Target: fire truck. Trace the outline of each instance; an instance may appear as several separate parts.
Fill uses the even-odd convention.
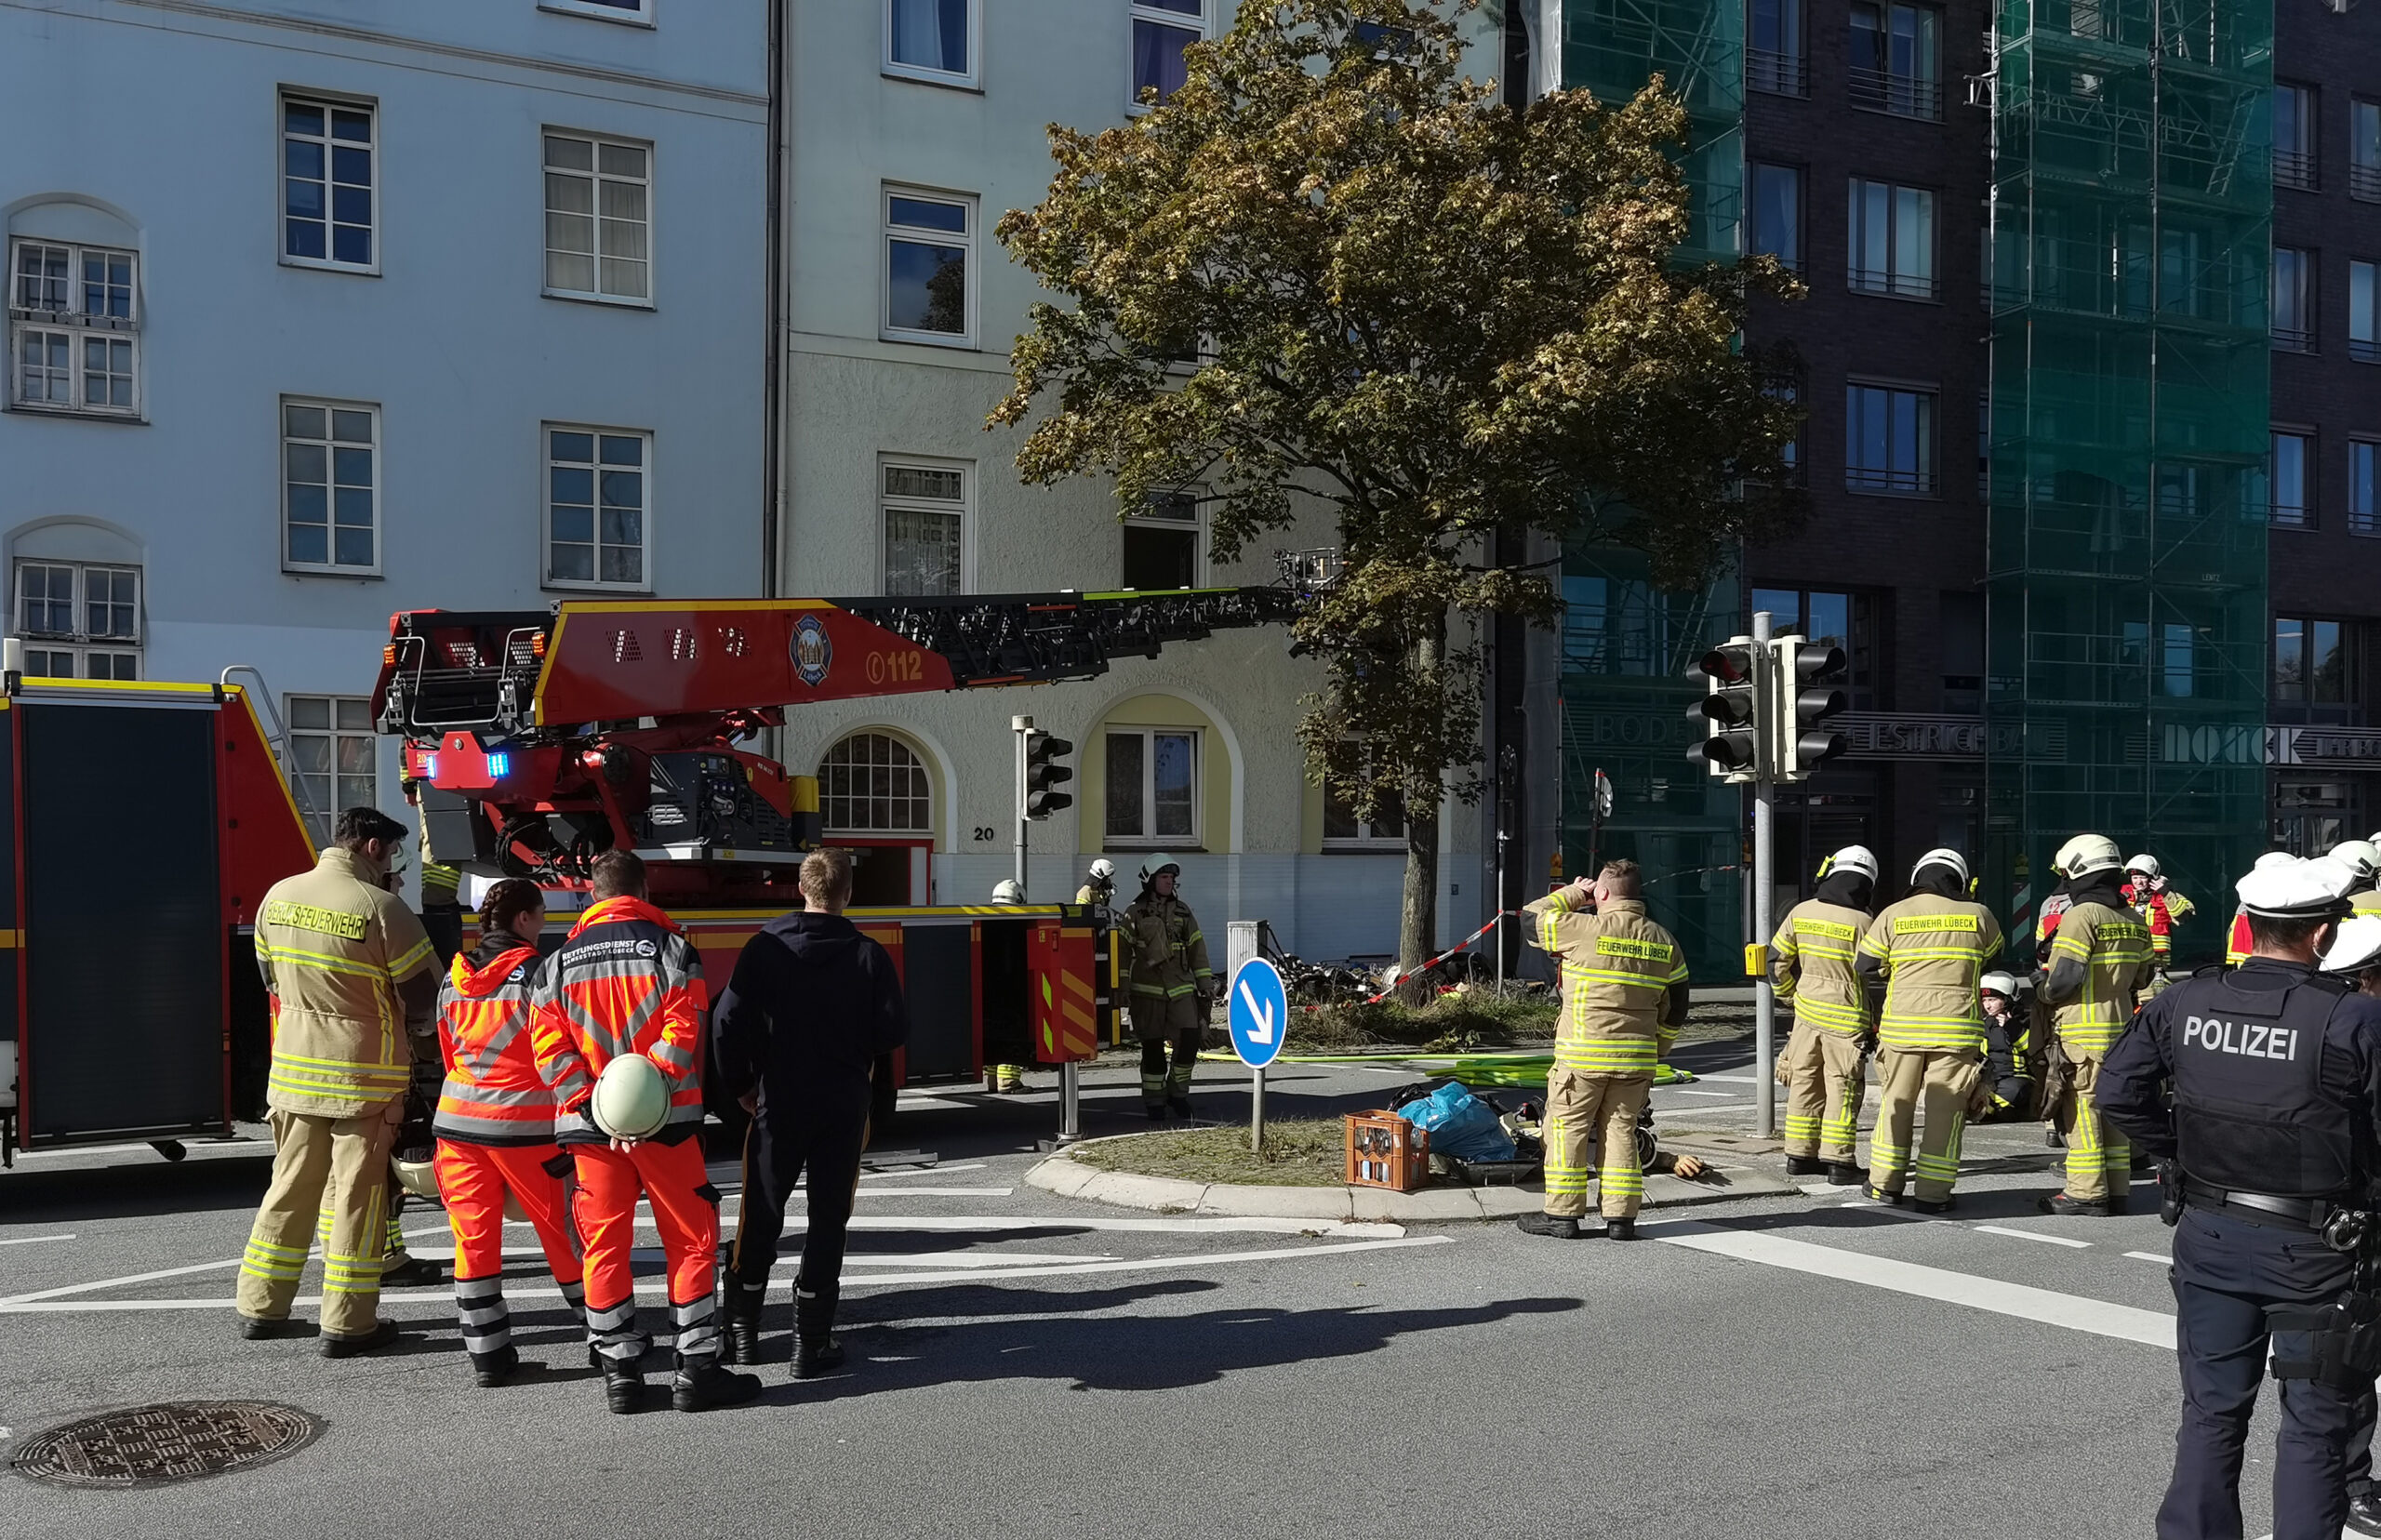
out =
[[[528,878],[548,890],[550,911],[579,907],[594,858],[612,849],[632,850],[647,861],[651,897],[687,930],[717,990],[745,941],[771,919],[799,907],[797,867],[821,837],[817,785],[749,747],[805,703],[1096,678],[1118,657],[1147,656],[1220,630],[1288,622],[1300,596],[1285,587],[993,597],[560,602],[545,612],[411,611],[393,616],[373,702],[381,732],[403,736],[404,774],[420,810],[425,856],[481,880]],[[898,1083],[978,1078],[988,1063],[1064,1064],[1092,1058],[1119,1010],[1107,930],[1091,908],[1069,904],[854,909],[849,917],[890,951],[902,975],[912,1025]]]

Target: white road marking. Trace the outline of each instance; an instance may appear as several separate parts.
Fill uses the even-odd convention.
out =
[[[162,1156],[156,1156],[153,1147],[145,1143],[117,1145],[76,1146],[59,1148],[18,1151],[19,1160],[60,1158],[130,1152],[148,1152],[161,1163],[167,1163]],[[247,1155],[259,1154],[270,1155],[274,1148],[269,1140],[234,1139],[219,1143],[185,1143],[185,1157],[230,1153]]]
[[[1306,1235],[1320,1239],[1347,1240],[1395,1239],[1406,1235],[1404,1227],[1392,1223],[1229,1216],[1127,1218],[1098,1216],[1046,1216],[941,1215],[903,1216],[854,1215],[851,1229],[971,1231],[976,1230],[1065,1230],[1140,1233],[1252,1233]],[[446,1227],[405,1231],[409,1238],[445,1238],[451,1233]],[[786,1223],[789,1230],[806,1228],[806,1215],[789,1214]],[[634,1222],[640,1229],[654,1229],[654,1223],[641,1209]],[[508,1227],[525,1228],[528,1222],[507,1220]]]
[[[0,1299],[0,1308],[27,1305],[65,1295],[183,1276],[199,1272],[240,1267],[241,1258],[226,1259],[38,1291]]]
[[[1971,1228],[1978,1232],[2021,1239],[2076,1249],[2090,1249],[2092,1242],[2056,1235],[2024,1230],[1988,1224],[1979,1224]]]
[[[980,1268],[1119,1260],[1115,1254],[1089,1253],[1080,1254],[981,1251],[949,1251],[911,1253],[847,1253],[845,1265],[856,1267],[933,1266],[972,1269]],[[504,1257],[542,1258],[545,1252],[538,1246],[507,1246],[499,1249]],[[415,1249],[410,1254],[421,1260],[451,1262],[456,1253],[449,1249]],[[636,1261],[658,1261],[666,1255],[663,1247],[632,1247],[632,1255]]]
[[[858,1178],[862,1181],[921,1175],[936,1175],[985,1169],[985,1162],[965,1163],[891,1169],[881,1171],[863,1171]]]
[[[1705,1097],[1713,1097],[1733,1100],[1736,1098],[1737,1093],[1720,1091],[1701,1091],[1682,1087],[1675,1089],[1679,1095]]]
[[[2169,1255],[2135,1251],[2130,1251],[2123,1254],[2126,1258],[2147,1261],[2162,1265],[2171,1265],[2172,1259]]]
[[[1866,1212],[1906,1222],[1923,1223],[1938,1222],[1932,1217],[1905,1211],[1896,1206],[1868,1199],[1857,1199],[1840,1203],[1839,1208]]]
[[[1276,1261],[1419,1247],[1454,1242],[1454,1236],[1436,1234],[1404,1239],[1353,1241],[1309,1247],[1281,1247],[1238,1253],[1193,1254],[1151,1258],[971,1269],[959,1275],[947,1268],[921,1272],[879,1274],[847,1280],[852,1284],[881,1285],[949,1282],[955,1275],[978,1280],[1084,1275],[1198,1267],[1202,1265]],[[0,1301],[0,1313],[94,1313],[153,1310],[216,1309],[233,1306],[231,1296],[199,1299],[60,1301],[30,1297]],[[379,1295],[382,1305],[425,1304],[451,1309],[452,1294],[445,1291],[387,1291]],[[509,1300],[562,1298],[559,1288],[507,1289]],[[636,1285],[634,1292],[640,1297],[667,1298],[666,1281]],[[321,1296],[301,1296],[292,1301],[295,1307],[319,1307]],[[770,1289],[791,1295],[791,1276]]]
[[[0,1239],[0,1245],[14,1245],[56,1241],[72,1241],[77,1239],[77,1234],[71,1232],[27,1236]]]
[[[1687,1221],[1648,1231],[1665,1242],[1722,1256],[1881,1289],[2173,1350],[2175,1344],[2175,1319],[2164,1314],[1945,1269],[1816,1244],[1774,1234]]]
[[[859,1189],[859,1196],[896,1198],[911,1196],[963,1197],[1004,1197],[1011,1195],[1015,1189],[1011,1187],[914,1187],[897,1188]],[[806,1183],[803,1190],[807,1191]]]
[[[1719,1073],[1697,1073],[1696,1079],[1726,1082],[1758,1084],[1761,1080],[1759,1076]]]

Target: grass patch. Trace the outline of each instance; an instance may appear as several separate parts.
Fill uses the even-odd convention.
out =
[[[1544,993],[1498,1000],[1485,991],[1443,995],[1418,1008],[1389,1001],[1294,1013],[1286,1046],[1290,1052],[1361,1052],[1373,1047],[1399,1047],[1447,1053],[1543,1043],[1553,1037],[1558,1009],[1553,998]]]
[[[1244,1125],[1168,1131],[1097,1142],[1071,1150],[1071,1159],[1100,1169],[1204,1183],[1313,1187],[1342,1186],[1344,1172],[1344,1136],[1341,1120],[1332,1119],[1267,1120],[1265,1152],[1260,1155],[1249,1149],[1249,1131]]]

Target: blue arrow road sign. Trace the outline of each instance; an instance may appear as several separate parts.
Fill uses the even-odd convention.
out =
[[[1288,1012],[1285,987],[1274,964],[1256,957],[1243,963],[1230,981],[1228,1024],[1233,1048],[1244,1065],[1260,1069],[1270,1064],[1281,1051],[1286,1032]]]

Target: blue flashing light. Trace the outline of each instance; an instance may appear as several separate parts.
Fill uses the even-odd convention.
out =
[[[509,752],[500,751],[488,754],[486,758],[486,766],[489,777],[493,779],[503,779],[509,773]]]
[[[433,752],[424,755],[423,765],[425,777],[433,783],[437,780],[439,774],[439,755]]]

